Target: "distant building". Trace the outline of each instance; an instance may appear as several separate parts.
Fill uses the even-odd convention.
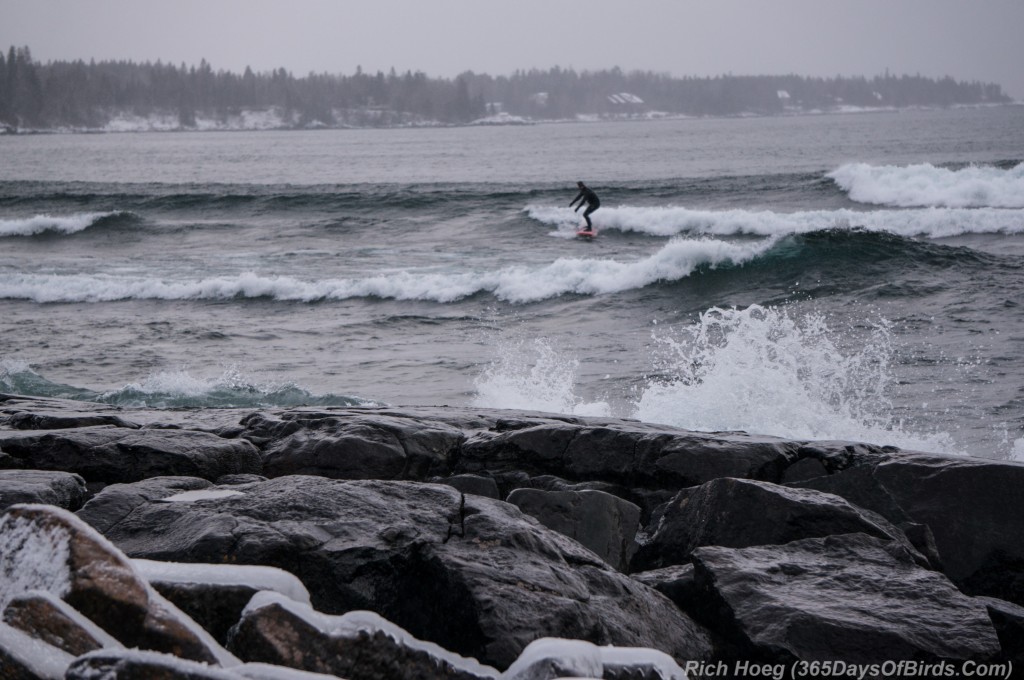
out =
[[[644,101],[639,97],[630,93],[616,93],[608,96],[609,101],[614,104],[629,105],[643,105]]]
[[[645,103],[643,99],[631,93],[624,92],[612,94],[607,96],[611,113],[616,114],[634,114],[643,111],[645,107]]]

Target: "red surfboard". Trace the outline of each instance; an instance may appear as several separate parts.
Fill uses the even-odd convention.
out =
[[[577,237],[589,240],[595,238],[597,234],[596,230],[578,230],[576,233]]]

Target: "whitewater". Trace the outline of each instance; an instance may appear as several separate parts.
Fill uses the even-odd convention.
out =
[[[626,417],[705,431],[742,431],[790,438],[860,440],[912,449],[1024,459],[1024,314],[1024,112],[1021,107],[767,119],[645,121],[451,129],[20,136],[0,138],[0,218],[0,392],[54,396],[160,408],[381,404],[458,404]],[[582,178],[602,196],[593,243],[574,238],[580,217],[567,205]]]

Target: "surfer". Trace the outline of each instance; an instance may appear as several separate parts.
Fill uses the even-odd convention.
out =
[[[579,193],[570,204],[570,208],[579,201],[579,205],[575,208],[574,212],[577,212],[585,203],[587,207],[583,215],[586,222],[586,226],[582,231],[588,232],[593,230],[591,219],[589,215],[595,211],[600,207],[600,201],[596,193],[586,186],[582,181],[578,181],[577,186],[579,189]]]

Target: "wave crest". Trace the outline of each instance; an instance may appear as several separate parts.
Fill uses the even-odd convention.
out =
[[[130,383],[119,389],[105,392],[98,392],[50,381],[35,371],[26,361],[0,357],[0,391],[15,394],[96,402],[131,408],[229,408],[319,406],[381,406],[380,402],[353,396],[330,394],[316,395],[291,382],[281,383],[267,381],[245,374],[233,366],[226,369],[218,375],[205,377],[195,375],[186,369],[154,372],[139,382]]]
[[[661,281],[677,281],[690,275],[699,268],[743,264],[766,252],[775,242],[771,239],[755,243],[738,244],[709,239],[693,240],[675,239],[650,256],[633,262],[596,259],[561,258],[543,267],[512,266],[489,272],[447,272],[404,271],[357,279],[329,279],[318,281],[305,281],[285,276],[264,276],[251,272],[196,281],[172,281],[109,275],[17,274],[0,275],[0,298],[31,300],[37,302],[100,302],[133,299],[198,299],[269,298],[279,300],[308,302],[366,297],[402,300],[424,300],[449,303],[480,293],[489,293],[500,299],[514,303],[534,302],[567,294],[591,295],[613,293],[643,287]]]
[[[660,236],[672,236],[684,234],[716,236],[752,235],[777,237],[833,229],[857,229],[876,232],[887,232],[907,237],[921,236],[939,238],[969,234],[1003,233],[1024,233],[1024,210],[1011,210],[996,208],[942,208],[934,207],[912,210],[885,210],[861,211],[848,209],[803,211],[788,213],[735,209],[718,211],[689,209],[681,206],[623,207],[603,209],[594,220],[600,230],[614,230]],[[570,209],[530,205],[526,210],[529,217],[560,229],[574,221]],[[1021,189],[1021,202],[1024,206],[1024,188]]]
[[[996,208],[1024,208],[1024,162],[1008,169],[989,166],[970,166],[955,170],[934,166],[928,163],[903,166],[875,166],[864,163],[844,164],[827,175],[856,202],[899,207]]]
[[[114,219],[130,216],[132,214],[122,211],[111,211],[109,212],[97,212],[81,213],[65,216],[54,216],[43,214],[24,219],[0,220],[0,237],[11,236],[30,236],[50,232],[55,232],[65,234],[74,234],[85,230],[95,225]]]

